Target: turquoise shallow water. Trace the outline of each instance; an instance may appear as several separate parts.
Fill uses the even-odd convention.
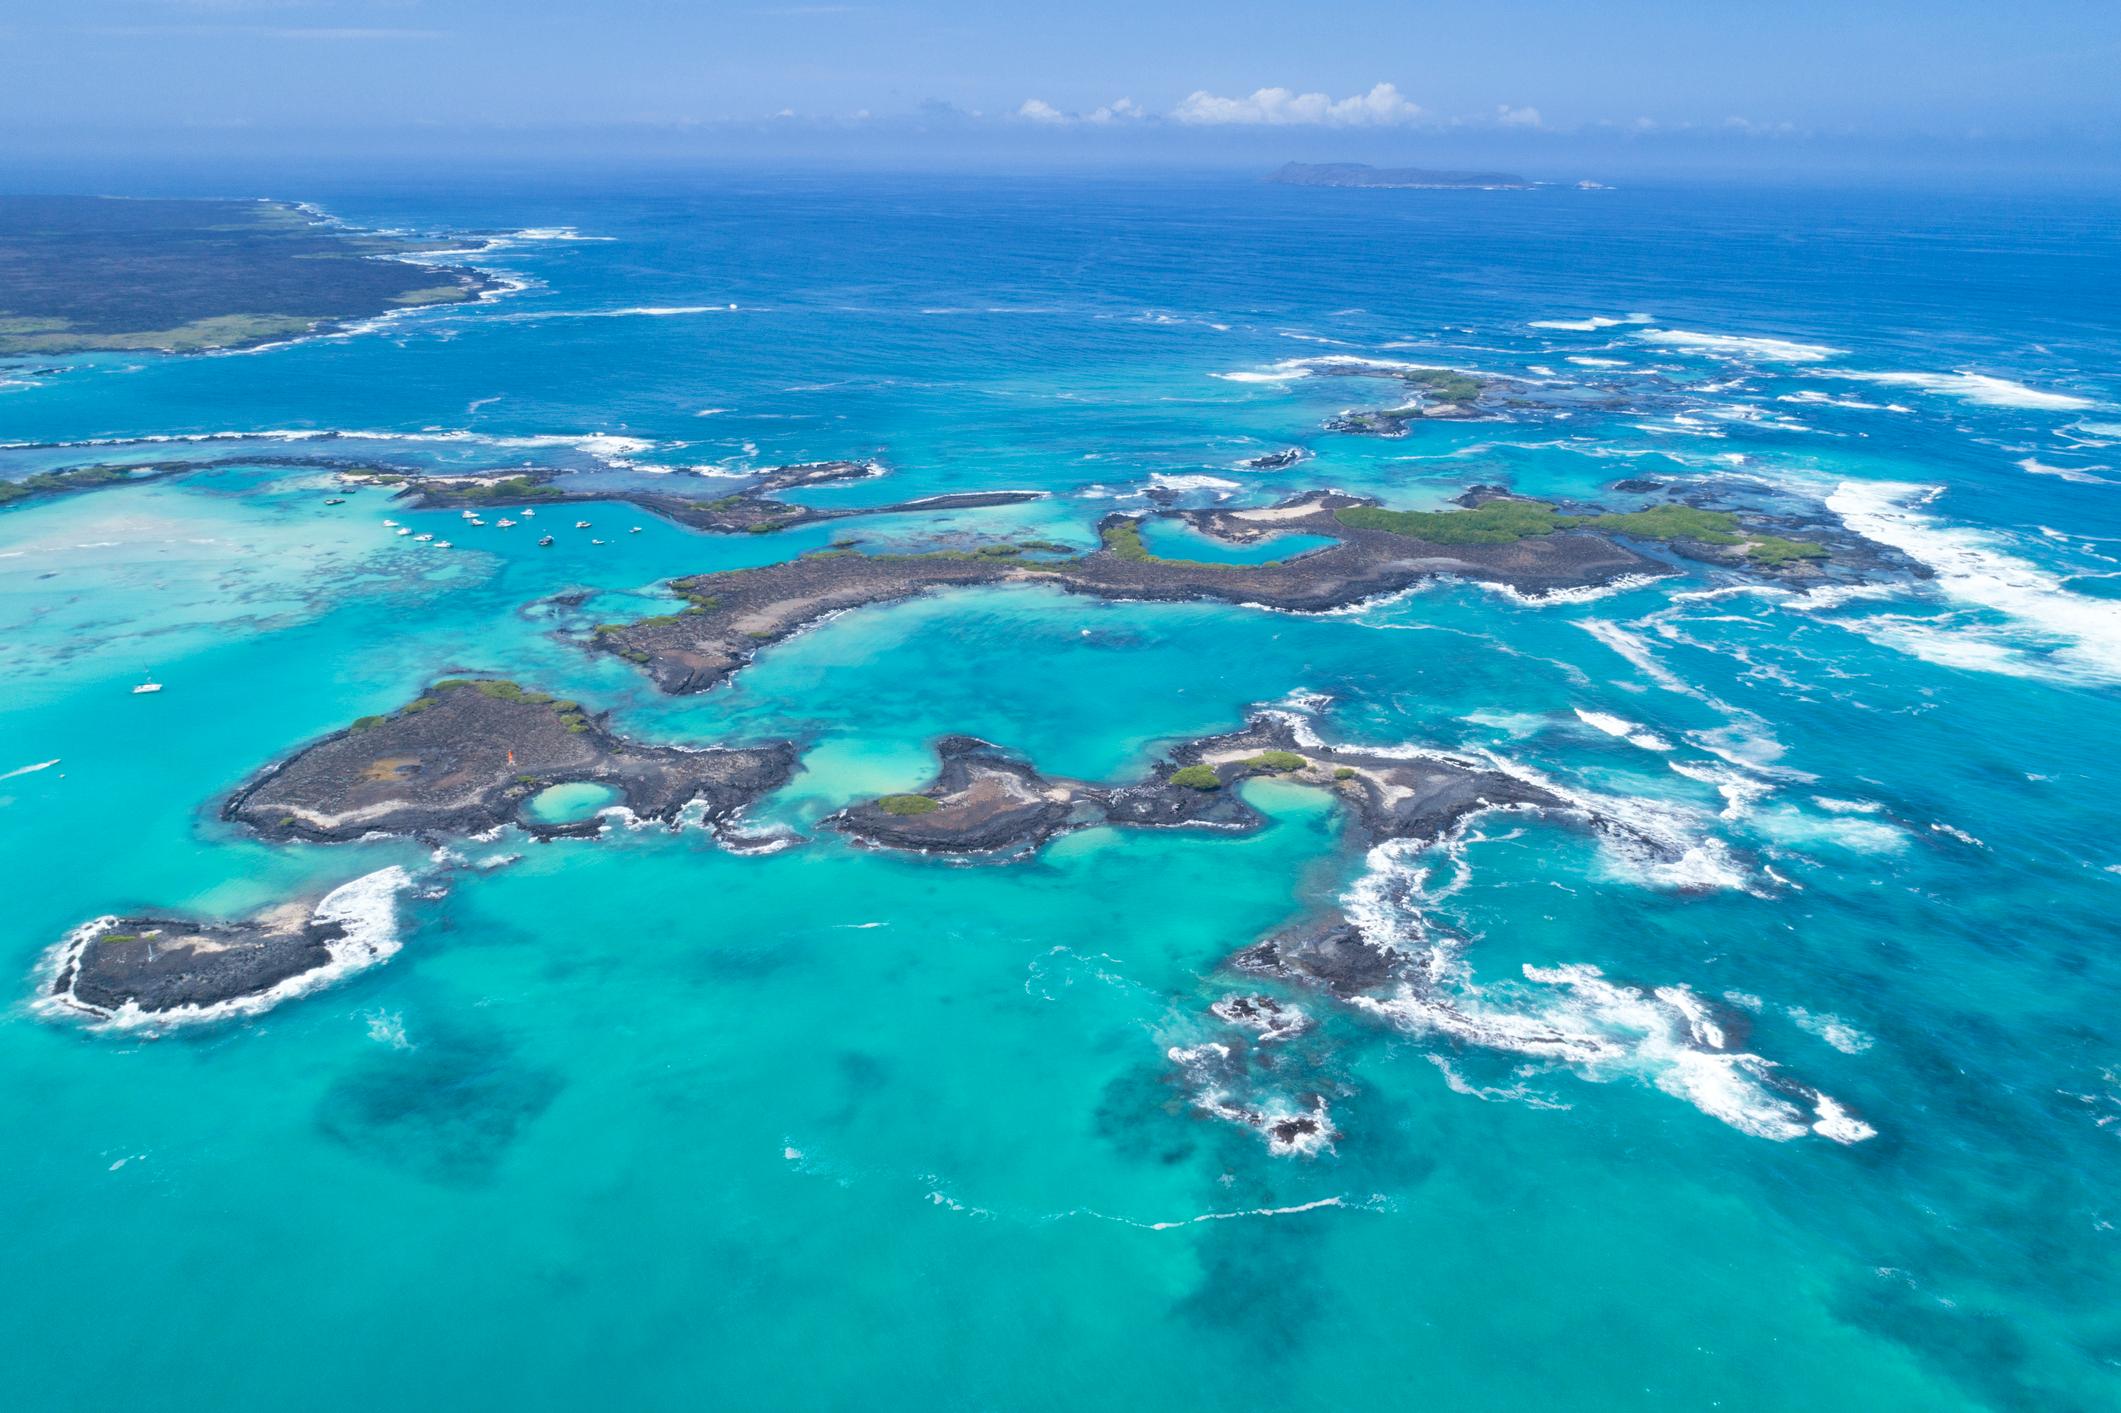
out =
[[[0,1375],[24,1407],[453,1406],[1347,1407],[2113,1408],[2118,1400],[2115,842],[2121,448],[2115,208],[2088,200],[1672,191],[1461,197],[1179,184],[880,180],[398,195],[296,192],[364,224],[526,230],[483,258],[526,286],[488,308],[430,311],[357,336],[214,358],[107,357],[0,370],[1,473],[105,459],[213,458],[197,473],[0,514],[0,840],[16,883],[3,936],[20,986],[0,1032],[9,1241]],[[1333,615],[1093,602],[1027,586],[959,592],[843,615],[765,653],[722,689],[673,699],[570,635],[669,603],[662,580],[823,548],[834,529],[709,538],[615,503],[501,529],[335,489],[324,456],[460,466],[540,464],[620,479],[874,454],[888,476],[802,495],[846,505],[997,486],[1052,491],[1031,505],[856,523],[869,548],[955,546],[1008,534],[1088,545],[1109,510],[1264,502],[1321,483],[1432,507],[1476,482],[1592,499],[1619,477],[1721,478],[1907,551],[1929,576],[1809,597],[1710,572],[1547,605],[1453,582]],[[452,673],[476,670],[577,698],[657,741],[799,741],[801,772],[748,822],[807,842],[740,855],[701,832],[611,830],[596,840],[262,846],[218,821],[216,801],[268,760]],[[924,784],[940,734],[983,735],[1058,773],[1114,780],[1268,702],[1298,708],[1325,738],[1485,753],[1625,813],[1672,845],[1653,855],[1563,819],[1490,815],[1449,848],[1365,858],[1322,796],[1271,781],[1245,787],[1273,824],[1255,836],[1085,831],[1020,864],[970,866],[856,850],[815,824],[846,801]],[[30,1009],[44,951],[88,917],[151,907],[235,916],[396,865],[413,874],[386,962],[256,1018],[153,1035],[93,1030]],[[1260,1103],[1328,1102],[1331,1150],[1289,1157],[1209,1112],[1195,1048],[1232,1039],[1206,1008],[1238,988],[1223,961],[1307,909],[1340,901],[1435,959],[1440,989],[1485,1029],[1297,997],[1318,1023],[1257,1080]],[[1342,408],[1391,405],[1395,386],[1300,360],[1333,355],[1470,365],[1547,389],[1541,408],[1379,440],[1319,430]],[[1848,1124],[1785,1114],[1767,1074],[1832,1095]],[[1572,1061],[1495,1040],[1534,1023],[1597,1043]],[[1313,457],[1276,472],[1237,463],[1293,444]],[[1683,1017],[1711,1007],[1728,1044],[1705,1047]]]
[[[1215,563],[1258,564],[1291,558],[1334,543],[1330,536],[1291,534],[1274,536],[1253,544],[1225,543],[1195,530],[1182,522],[1151,518],[1142,525],[1141,534],[1144,544],[1151,553],[1164,558]]]
[[[611,787],[588,782],[575,782],[548,787],[525,802],[524,813],[527,818],[538,823],[558,825],[578,823],[595,817],[599,811],[619,802],[619,793]]]

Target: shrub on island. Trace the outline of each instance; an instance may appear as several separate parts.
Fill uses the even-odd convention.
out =
[[[1221,783],[1214,769],[1204,764],[1193,764],[1177,769],[1170,778],[1171,783],[1198,790],[1206,791],[1218,789]]]
[[[931,797],[914,794],[894,794],[879,798],[876,802],[877,806],[889,814],[896,816],[916,816],[934,812],[940,808],[939,803]]]
[[[1240,762],[1244,768],[1277,772],[1289,772],[1304,769],[1309,763],[1300,755],[1285,750],[1269,749]]]

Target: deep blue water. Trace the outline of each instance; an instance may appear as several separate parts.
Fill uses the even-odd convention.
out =
[[[0,513],[0,827],[19,1000],[0,1026],[8,1242],[0,1378],[23,1407],[804,1407],[2105,1408],[2121,1406],[2121,1052],[2115,1044],[2121,640],[2121,204],[2087,197],[1693,189],[1468,194],[1312,191],[1236,181],[798,177],[421,192],[286,189],[362,226],[511,232],[477,260],[523,286],[485,307],[422,311],[361,333],[226,357],[111,356],[0,366],[1,472],[190,455],[245,463]],[[591,518],[642,533],[556,545],[354,491],[336,508],[322,455],[453,466],[550,465],[617,480],[874,455],[886,477],[803,495],[850,505],[988,487],[1050,490],[1035,504],[865,523],[875,542],[924,548],[1016,533],[1086,546],[1112,509],[1260,504],[1322,484],[1431,509],[1474,483],[1608,501],[1617,478],[1725,485],[1897,548],[1926,574],[1813,592],[1714,570],[1544,605],[1455,583],[1316,618],[1221,606],[1100,604],[1021,587],[958,592],[845,615],[772,650],[712,694],[667,699],[624,663],[581,653],[549,596],[588,588],[582,622],[662,610],[664,579],[818,549],[826,531],[711,538],[614,505]],[[216,800],[268,759],[463,670],[498,671],[613,711],[626,730],[687,743],[796,738],[803,771],[756,815],[808,841],[769,855],[731,853],[704,833],[614,830],[596,841],[261,846],[217,821]],[[1088,831],[1017,864],[970,867],[861,851],[811,826],[841,803],[923,783],[937,735],[980,734],[1058,772],[1111,780],[1276,703],[1331,740],[1485,753],[1631,817],[1669,847],[1634,851],[1562,817],[1491,816],[1445,847],[1362,855],[1327,799],[1285,784],[1247,786],[1275,823],[1257,836]],[[258,1016],[169,1029],[94,1028],[31,1007],[49,947],[89,917],[151,908],[237,915],[403,866],[388,960]],[[1318,1022],[1246,1098],[1272,1108],[1326,1100],[1338,1137],[1322,1153],[1286,1156],[1204,1109],[1226,957],[1309,909],[1338,902],[1400,945],[1430,949],[1449,1008],[1298,999]],[[1525,379],[1541,398],[1506,420],[1421,423],[1397,440],[1322,431],[1335,412],[1398,401],[1389,379],[1335,373],[1331,358],[1446,364]],[[1578,1038],[1576,1060],[1509,1043],[1532,1024]],[[455,542],[447,552],[391,534],[385,515]],[[1238,463],[1289,446],[1312,455],[1277,472]]]

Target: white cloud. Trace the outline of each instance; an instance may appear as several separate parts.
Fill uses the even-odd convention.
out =
[[[1130,98],[1121,98],[1112,103],[1100,106],[1087,114],[1063,111],[1041,99],[1033,98],[1025,101],[1015,112],[1014,116],[1021,120],[1048,125],[1069,125],[1081,123],[1104,125],[1147,118],[1147,110]]]
[[[1539,128],[1543,126],[1542,118],[1537,108],[1528,106],[1514,107],[1507,104],[1498,105],[1496,121],[1505,126],[1532,128]]]
[[[1196,90],[1170,116],[1182,123],[1198,125],[1261,125],[1384,126],[1410,123],[1422,116],[1422,109],[1401,95],[1394,85],[1380,82],[1365,94],[1335,100],[1322,93],[1299,94],[1282,87],[1261,88],[1246,98],[1228,98]]]

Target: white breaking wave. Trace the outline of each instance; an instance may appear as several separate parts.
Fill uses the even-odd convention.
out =
[[[1796,392],[1778,396],[1776,401],[1791,404],[1835,407],[1852,410],[1908,412],[1908,408],[1899,404],[1881,404],[1869,402],[1853,397],[1838,397],[1819,389],[1803,389]]]
[[[1606,862],[1617,877],[1656,888],[1750,890],[1748,877],[1720,838],[1700,832],[1701,814],[1683,805],[1655,799],[1601,794],[1564,785],[1534,768],[1487,750],[1457,753],[1416,746],[1363,745],[1350,748],[1385,758],[1442,761],[1458,766],[1485,766],[1556,796],[1566,808],[1592,822]],[[1294,712],[1271,710],[1265,713],[1286,723],[1298,744],[1319,750],[1329,749],[1305,717]]]
[[[1648,329],[1633,335],[1637,339],[1662,347],[1729,357],[1737,357],[1776,362],[1817,362],[1844,352],[1830,346],[1766,337],[1719,334],[1672,329]]]
[[[2041,462],[2036,457],[2025,457],[2015,464],[2027,473],[2058,478],[2072,483],[2106,485],[2117,484],[2108,478],[2097,475],[2089,470],[2049,465]]]
[[[1829,1013],[1813,1013],[1803,1008],[1793,1006],[1788,1009],[1788,1016],[1801,1028],[1821,1039],[1834,1048],[1846,1054],[1859,1054],[1871,1048],[1874,1042],[1870,1036],[1840,1017]]]
[[[1421,363],[1344,354],[1336,354],[1280,361],[1265,368],[1212,374],[1221,380],[1245,383],[1280,383],[1311,376],[1322,369],[1390,377],[1411,372],[1473,371],[1445,364]]]
[[[1553,330],[1593,332],[1626,324],[1640,324],[1650,322],[1651,316],[1647,314],[1632,313],[1621,317],[1593,316],[1575,320],[1555,319],[1530,321],[1528,327]]]
[[[1873,634],[1889,645],[1946,665],[2024,675],[2046,668],[2066,676],[2090,676],[2105,680],[2121,679],[2121,602],[2084,596],[2068,590],[2056,575],[1998,549],[1982,531],[1940,524],[1918,508],[1942,494],[1942,488],[1885,482],[1842,482],[1826,502],[1848,528],[1866,538],[1902,551],[1934,570],[1936,586],[1953,599],[2001,614],[2050,650],[2036,659],[2024,652],[2022,643],[2000,642],[1978,630],[1904,619],[1853,620],[1847,625]]]
[[[476,446],[508,451],[570,449],[603,462],[615,469],[640,469],[633,458],[658,449],[658,443],[629,435],[602,433],[508,435],[477,432],[459,428],[436,428],[413,432],[348,429],[272,428],[248,431],[231,430],[197,433],[170,433],[128,437],[91,438],[46,443],[28,442],[0,442],[0,450],[56,451],[176,445],[208,445],[253,443],[296,444],[345,441],[419,445]]]
[[[1823,368],[1819,375],[1915,389],[1923,392],[1954,397],[1967,402],[2000,407],[2047,410],[2079,410],[2100,405],[2089,398],[2034,389],[2003,378],[1964,371],[1946,374],[1903,371],[1880,372]]]
[[[1848,1144],[1875,1133],[1829,1097],[1785,1077],[1773,1063],[1754,1053],[1731,1049],[1729,1036],[1706,1003],[1682,985],[1645,989],[1611,982],[1594,965],[1523,966],[1524,986],[1483,987],[1472,978],[1456,945],[1431,937],[1405,899],[1423,897],[1424,874],[1408,864],[1409,849],[1388,844],[1370,853],[1371,868],[1343,900],[1344,910],[1368,943],[1414,957],[1418,972],[1386,997],[1356,995],[1353,1006],[1414,1034],[1440,1035],[1485,1048],[1566,1064],[1585,1079],[1602,1082],[1623,1078],[1645,1081],[1745,1133],[1782,1142],[1812,1133]]]
[[[324,988],[384,960],[400,949],[397,921],[397,897],[415,882],[404,868],[394,865],[354,880],[330,892],[317,905],[310,916],[311,925],[338,925],[344,934],[326,944],[326,964],[288,978],[263,991],[210,1005],[192,1005],[150,1012],[131,1002],[112,1012],[78,1001],[69,994],[52,995],[49,982],[33,1009],[44,1015],[88,1015],[98,1027],[155,1033],[167,1028],[264,1013],[282,1002]],[[106,915],[80,926],[46,956],[47,974],[53,981],[79,960],[88,942],[117,919]]]
[[[734,303],[710,305],[662,306],[633,306],[602,310],[538,310],[491,316],[490,322],[514,323],[565,320],[649,317],[676,317],[736,312],[740,307]]]
[[[1673,750],[1672,744],[1642,726],[1612,714],[1574,708],[1574,713],[1581,721],[1606,735],[1625,740],[1642,749],[1661,752]]]
[[[503,241],[514,241],[538,243],[557,242],[611,242],[615,237],[584,234],[572,226],[526,228],[508,233],[495,239]]]
[[[60,758],[53,758],[48,760],[13,769],[0,774],[0,780],[6,780],[33,773],[40,772],[60,763]]]
[[[1546,607],[1585,603],[1625,594],[1656,584],[1662,576],[1647,574],[1627,574],[1603,583],[1527,593],[1509,584],[1472,580],[1473,586],[1523,606]],[[1435,582],[1458,581],[1457,576],[1439,575]]]
[[[1210,475],[1200,474],[1177,475],[1164,473],[1152,473],[1150,480],[1152,487],[1179,492],[1206,490],[1218,491],[1239,489],[1241,483]]]
[[[1773,792],[1773,784],[1743,769],[1705,762],[1669,761],[1670,769],[1682,776],[1709,785],[1718,791],[1726,804],[1719,817],[1726,820],[1739,820],[1750,814],[1755,803]]]

